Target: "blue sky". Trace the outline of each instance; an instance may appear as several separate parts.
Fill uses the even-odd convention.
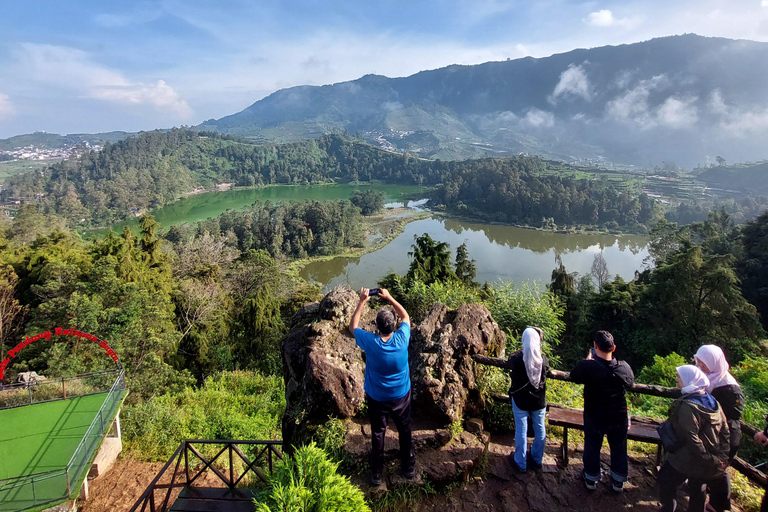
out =
[[[193,124],[235,113],[278,89],[303,84],[319,85],[355,79],[367,73],[403,76],[456,63],[470,64],[528,56],[541,57],[574,49],[637,42],[655,37],[685,33],[768,41],[768,0],[650,0],[628,1],[512,0],[310,1],[171,0],[167,1],[3,0],[0,6],[0,138],[40,130],[59,133],[76,133],[118,130],[134,131]]]

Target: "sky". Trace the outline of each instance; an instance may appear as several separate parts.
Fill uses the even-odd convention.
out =
[[[278,89],[299,85],[320,85],[353,80],[370,73],[398,77],[453,64],[471,64],[529,56],[543,57],[576,49],[638,42],[656,37],[692,33],[709,36],[768,41],[768,0],[648,0],[626,1],[519,0],[419,0],[415,1],[307,0],[250,1],[240,0],[109,0],[0,0],[0,138],[37,131],[66,134],[146,130],[196,124],[238,112]]]

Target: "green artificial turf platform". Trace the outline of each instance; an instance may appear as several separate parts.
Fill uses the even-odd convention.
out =
[[[21,510],[37,510],[64,500],[68,494],[68,483],[75,489],[79,488],[81,478],[87,472],[85,466],[93,455],[92,449],[100,442],[101,436],[92,437],[87,450],[83,450],[73,471],[66,472],[67,465],[108,395],[106,392],[97,394],[31,405],[0,411],[0,512],[13,512]]]
[[[0,411],[0,480],[55,470],[64,469],[107,396],[107,392],[92,395],[32,405]]]

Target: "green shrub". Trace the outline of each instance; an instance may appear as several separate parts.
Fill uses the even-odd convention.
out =
[[[521,335],[527,326],[536,326],[541,328],[544,334],[543,351],[552,358],[552,345],[557,344],[566,326],[562,319],[564,312],[564,304],[553,293],[542,290],[533,283],[525,283],[518,288],[512,282],[504,282],[493,288],[485,302],[495,320],[508,336],[508,351],[516,350],[521,348]],[[556,361],[552,361],[552,365],[556,365]]]
[[[490,431],[502,432],[510,430],[514,423],[514,417],[511,404],[502,404],[491,398],[491,394],[507,394],[509,389],[510,381],[507,370],[495,367],[482,367],[479,365],[475,365],[477,372],[476,383],[481,393],[485,400],[485,406],[483,419],[485,428]]]
[[[653,364],[642,369],[637,378],[638,382],[669,387],[678,387],[676,368],[683,365],[687,364],[686,360],[677,353],[673,352],[665,357],[654,355],[653,360]]]
[[[754,400],[764,400],[768,399],[768,359],[764,358],[756,358],[746,357],[738,366],[731,369],[731,372],[739,382],[743,390],[748,397]]]
[[[269,489],[261,493],[255,500],[257,512],[357,512],[370,510],[365,501],[362,491],[351,483],[348,478],[337,473],[338,463],[331,462],[326,453],[315,444],[315,442],[296,450],[292,458],[286,458],[275,470],[269,479]]]
[[[332,459],[339,461],[343,458],[344,453],[343,449],[344,441],[347,431],[347,427],[344,421],[338,418],[331,418],[324,424],[318,427],[313,436],[320,448],[330,455]]]
[[[127,448],[133,455],[146,460],[166,460],[183,439],[275,440],[280,438],[282,412],[285,408],[283,378],[247,371],[221,372],[208,378],[200,389],[188,388],[179,392],[172,392],[126,408],[122,417]]]

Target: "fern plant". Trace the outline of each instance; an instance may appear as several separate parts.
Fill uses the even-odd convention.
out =
[[[296,450],[292,458],[287,458],[278,466],[269,479],[269,488],[255,499],[257,512],[355,512],[370,511],[361,490],[353,485],[348,478],[337,473],[338,463],[331,462],[326,453],[313,442]]]

